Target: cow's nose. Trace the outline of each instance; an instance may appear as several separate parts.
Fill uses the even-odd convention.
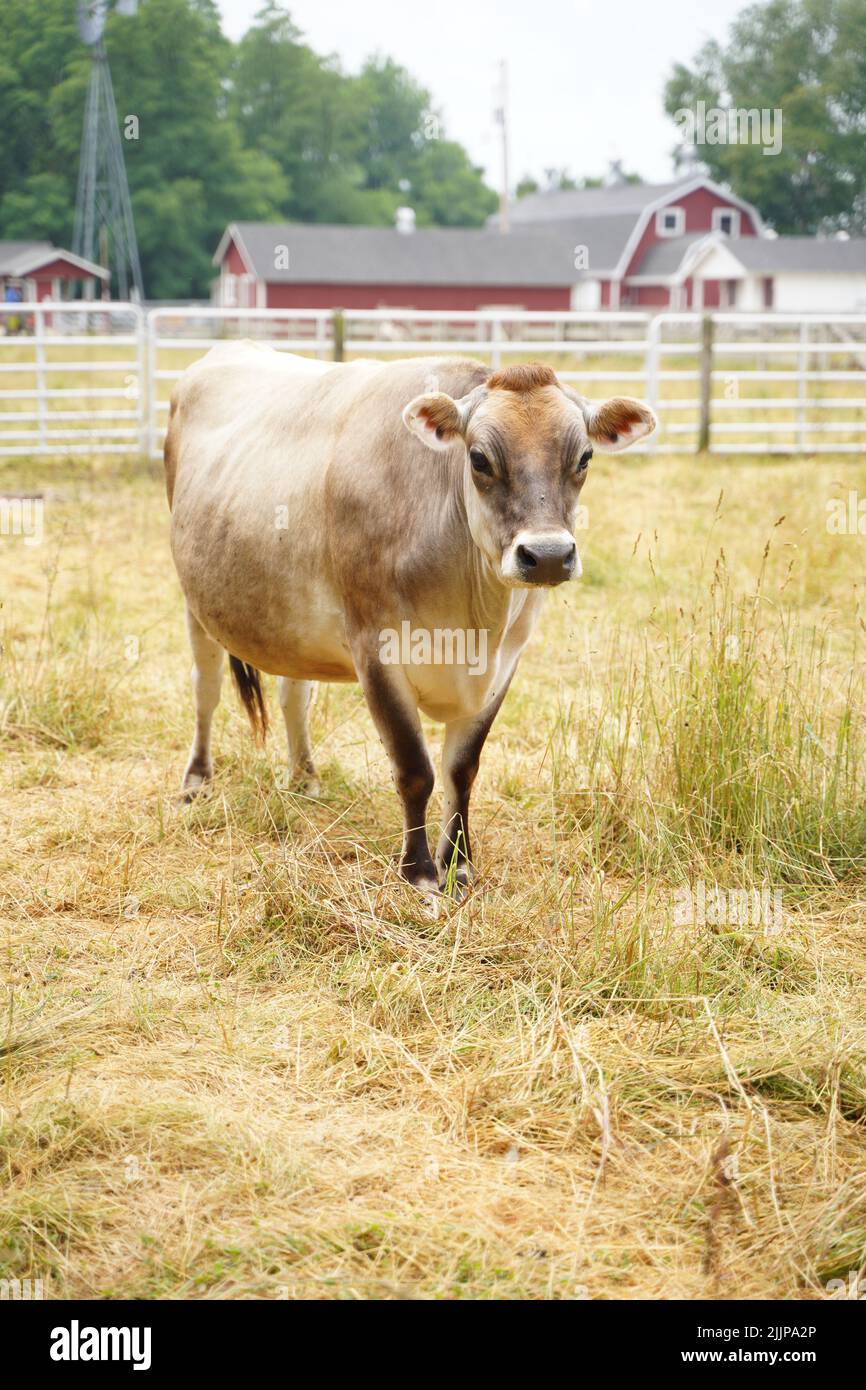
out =
[[[575,541],[556,538],[548,540],[540,539],[518,545],[516,551],[516,560],[524,583],[544,585],[558,584],[574,576],[577,556]]]

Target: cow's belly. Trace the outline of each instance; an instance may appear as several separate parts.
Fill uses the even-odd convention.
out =
[[[310,515],[310,489],[294,479],[277,488],[260,478],[257,486],[247,478],[244,490],[216,486],[178,487],[172,512],[172,549],[178,574],[188,605],[209,634],[232,654],[266,672],[298,679],[350,681],[358,678],[346,640],[343,606],[329,579],[324,530]]]
[[[332,607],[325,596],[306,592],[304,586],[288,587],[279,613],[266,621],[250,617],[247,609],[235,612],[224,596],[218,599],[209,594],[187,595],[190,605],[206,630],[232,654],[268,673],[303,680],[347,682],[358,679],[355,667],[343,634],[342,613]],[[262,592],[262,612],[267,601],[274,607],[273,594]]]

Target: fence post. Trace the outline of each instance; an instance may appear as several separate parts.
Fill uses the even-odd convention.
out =
[[[494,371],[498,371],[501,367],[502,363],[502,357],[501,346],[504,336],[502,322],[498,317],[491,321],[491,366]]]
[[[699,375],[699,416],[697,453],[708,451],[710,440],[713,357],[714,320],[711,313],[705,313],[702,318]]]
[[[38,428],[38,452],[43,453],[47,452],[46,423],[46,410],[45,343],[44,339],[45,327],[44,315],[37,304],[34,315],[35,354]]]
[[[809,328],[808,319],[802,318],[800,325],[799,336],[797,398],[798,402],[797,415],[796,447],[798,452],[805,452],[806,412],[808,391],[806,374],[808,370],[809,362],[808,344],[809,340]]]
[[[135,305],[134,321],[137,343],[136,349],[137,363],[137,374],[135,399],[139,448],[142,457],[149,459],[152,453],[152,433],[150,429],[148,378],[150,374],[147,369],[148,337],[148,326],[144,311],[140,306]]]
[[[334,362],[342,362],[344,358],[345,332],[345,321],[343,309],[334,308],[332,316],[332,323],[333,343],[332,358]]]
[[[660,334],[663,326],[663,314],[657,314],[650,320],[647,331],[645,351],[646,355],[646,379],[647,401],[654,413],[658,414]],[[658,435],[656,434],[648,446],[650,450],[655,450],[658,446]]]
[[[157,373],[158,361],[157,346],[159,309],[152,309],[147,312],[145,321],[147,369],[146,391],[147,395],[147,411],[148,457],[152,459],[159,456],[158,437],[158,390]]]

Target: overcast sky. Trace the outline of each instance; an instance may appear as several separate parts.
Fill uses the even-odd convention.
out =
[[[393,57],[428,88],[445,119],[445,133],[463,143],[497,188],[501,170],[499,136],[492,118],[499,60],[506,59],[509,72],[512,185],[526,172],[538,176],[545,167],[568,167],[574,175],[603,175],[614,157],[652,182],[671,177],[676,129],[663,112],[661,92],[674,61],[689,61],[707,37],[725,38],[731,19],[745,7],[744,0],[665,0],[660,7],[647,0],[287,0],[286,6],[313,50],[337,54],[346,71],[357,71],[365,58],[377,52]],[[259,0],[218,0],[227,34],[239,38],[260,7]]]

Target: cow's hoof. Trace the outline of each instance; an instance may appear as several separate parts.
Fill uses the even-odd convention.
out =
[[[438,917],[442,902],[442,896],[437,879],[434,874],[408,874],[403,870],[402,876],[407,884],[419,895],[425,908],[427,915],[434,919]]]
[[[189,770],[184,777],[180,791],[177,796],[176,801],[179,805],[188,805],[207,789],[212,779],[212,773],[208,771]]]
[[[314,799],[321,797],[321,783],[316,772],[297,767],[290,775],[286,773],[278,775],[278,785],[292,794]]]
[[[440,891],[447,897],[458,903],[462,903],[471,892],[474,885],[476,875],[471,866],[466,864],[462,864],[453,871],[447,866],[440,865]]]
[[[461,904],[467,899],[471,892],[473,886],[471,882],[459,878],[454,880],[451,885],[445,884],[442,889],[443,895],[458,904]]]

